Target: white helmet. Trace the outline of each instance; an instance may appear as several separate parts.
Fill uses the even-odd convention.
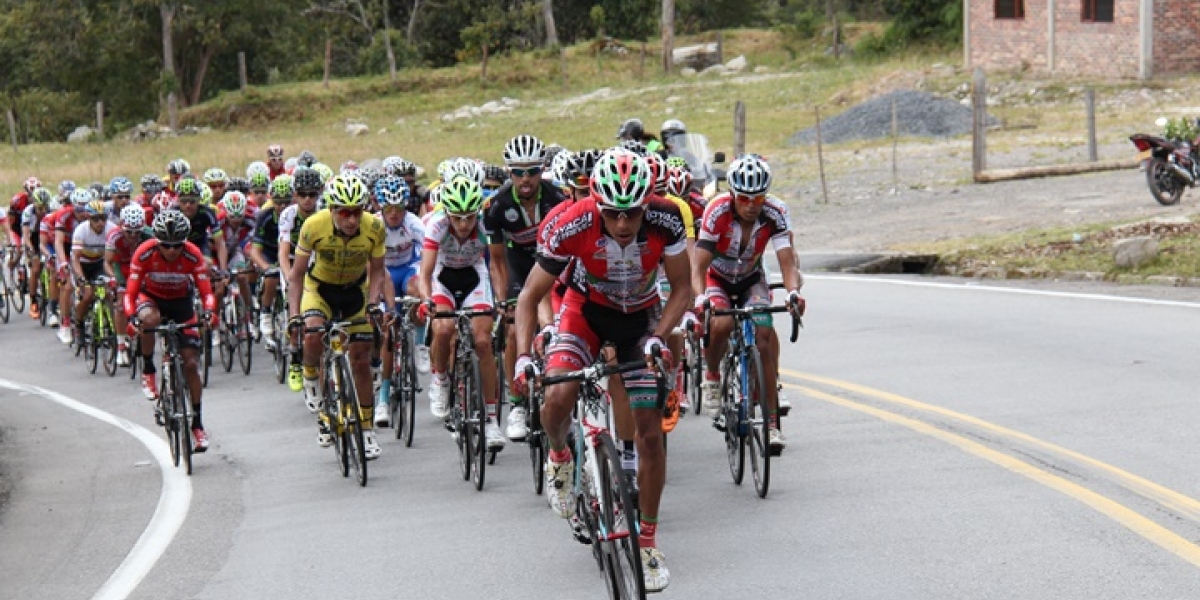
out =
[[[138,204],[130,204],[125,206],[120,213],[120,218],[123,229],[132,230],[142,229],[145,225],[145,210]]]
[[[504,146],[503,158],[507,166],[518,165],[541,165],[544,159],[545,147],[542,141],[532,135],[524,134],[513,138]]]
[[[765,194],[772,183],[772,175],[771,170],[767,162],[756,154],[744,154],[736,159],[730,166],[727,176],[727,181],[731,190],[740,194]]]

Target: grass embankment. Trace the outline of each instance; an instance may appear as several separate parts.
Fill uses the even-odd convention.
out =
[[[1081,273],[1101,274],[1104,279],[1116,281],[1150,277],[1200,278],[1200,223],[1193,219],[1150,220],[1119,224],[1097,224],[1067,228],[1036,230],[999,236],[961,239],[916,246],[910,249],[915,252],[936,254],[940,256],[939,271],[968,277],[1031,278],[1052,278]],[[1113,246],[1118,240],[1147,235],[1158,240],[1159,250],[1156,258],[1136,268],[1119,268],[1114,263]]]

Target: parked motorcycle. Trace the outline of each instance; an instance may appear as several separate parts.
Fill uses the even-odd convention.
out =
[[[1196,187],[1200,179],[1200,163],[1197,159],[1195,142],[1169,140],[1163,137],[1144,134],[1135,134],[1129,139],[1143,155],[1148,187],[1155,200],[1165,206],[1178,204],[1186,187]]]

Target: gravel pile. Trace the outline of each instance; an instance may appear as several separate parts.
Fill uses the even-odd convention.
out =
[[[853,107],[839,115],[822,121],[821,130],[823,143],[836,143],[850,140],[887,138],[891,135],[892,121],[892,99],[896,102],[898,131],[901,136],[936,137],[951,137],[970,133],[972,126],[972,112],[970,107],[925,92],[902,90],[877,97]],[[816,142],[816,128],[810,128],[797,133],[788,140],[791,145],[811,144]],[[989,125],[999,124],[998,120],[989,116]]]

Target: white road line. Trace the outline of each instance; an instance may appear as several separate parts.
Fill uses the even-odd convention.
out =
[[[92,600],[123,600],[131,594],[150,571],[171,543],[187,516],[192,496],[190,480],[183,470],[173,466],[168,447],[163,438],[138,425],[99,409],[53,391],[0,378],[0,387],[37,395],[111,425],[128,433],[144,445],[159,464],[163,484],[156,510],[142,534],[119,566],[93,596]]]
[[[805,274],[805,280],[821,280],[879,284],[946,289],[964,291],[1003,293],[1092,300],[1122,303],[1152,305],[1185,308],[1200,309],[1200,303],[1192,302],[1152,299],[1099,294],[1038,290],[987,285],[980,285],[976,283],[945,283],[903,280],[875,276],[829,275],[819,275]]]

